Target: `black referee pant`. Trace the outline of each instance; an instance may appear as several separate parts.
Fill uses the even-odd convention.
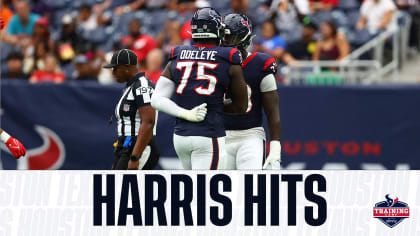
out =
[[[123,136],[118,138],[118,143],[116,148],[114,152],[115,158],[114,162],[112,166],[112,170],[128,170],[128,163],[130,159],[137,137],[131,137],[131,145],[127,147],[123,146],[127,137]],[[150,153],[149,157],[147,161],[141,170],[153,170],[157,166],[160,155],[160,153],[155,141],[155,137],[154,135],[148,145],[150,148]]]

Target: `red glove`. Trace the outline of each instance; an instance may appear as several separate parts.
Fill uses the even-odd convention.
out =
[[[7,147],[14,156],[17,160],[18,159],[26,154],[26,150],[25,148],[20,141],[12,137],[10,137],[5,144],[6,144]]]
[[[0,30],[2,30],[3,29],[5,25],[4,21],[0,18]]]

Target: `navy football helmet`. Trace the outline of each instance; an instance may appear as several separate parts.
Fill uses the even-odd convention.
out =
[[[223,34],[224,28],[223,26],[222,17],[219,12],[212,8],[206,7],[207,8],[202,8],[196,11],[193,16],[191,20],[191,31],[193,39],[212,39],[210,38],[219,39],[223,39]]]
[[[252,23],[246,15],[242,14],[233,13],[225,16],[224,20],[224,24],[225,28],[224,33],[223,44],[224,46],[233,47],[240,49],[246,49],[250,44],[253,37],[252,32]]]

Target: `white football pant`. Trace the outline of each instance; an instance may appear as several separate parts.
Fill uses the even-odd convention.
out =
[[[227,134],[226,139],[227,163],[227,169],[232,170],[261,170],[266,157],[266,147],[265,134],[263,129],[259,127],[247,130],[231,131],[226,131]]]
[[[226,160],[225,139],[224,137],[214,138],[205,137],[201,136],[181,136],[174,134],[173,139],[175,150],[178,156],[181,161],[183,168],[188,170],[211,170],[226,169]]]

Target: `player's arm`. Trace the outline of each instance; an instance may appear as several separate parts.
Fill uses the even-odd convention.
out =
[[[275,141],[280,141],[281,133],[281,124],[279,112],[279,100],[277,90],[273,91],[271,91],[262,93],[262,102],[265,113],[267,117],[269,134],[270,134],[270,140],[272,141],[277,140]]]
[[[6,146],[10,151],[16,159],[17,159],[25,155],[26,154],[26,150],[25,148],[20,141],[12,137],[6,132],[2,129],[0,127],[0,141],[6,145]]]
[[[185,109],[179,106],[171,100],[171,98],[176,88],[176,83],[173,81],[172,76],[170,69],[171,65],[171,62],[169,62],[162,73],[156,85],[155,91],[152,96],[151,103],[156,110],[164,112],[172,116],[183,119],[193,122],[199,122],[203,121],[207,113],[206,102],[190,110]]]
[[[281,146],[280,142],[281,132],[281,124],[279,112],[279,102],[278,95],[277,91],[272,91],[268,92],[262,93],[262,101],[265,113],[267,117],[269,134],[270,134],[270,151],[263,168],[266,169],[271,163],[276,162],[280,163],[281,159]]]
[[[152,106],[148,105],[138,108],[139,115],[141,120],[141,123],[138,132],[138,136],[131,155],[133,158],[129,160],[128,166],[128,170],[138,170],[141,161],[141,156],[144,150],[149,143],[153,135],[153,130],[155,123],[155,111]],[[137,161],[134,159],[138,159]]]
[[[248,102],[248,98],[247,89],[243,74],[242,69],[240,65],[231,65],[229,69],[229,74],[231,78],[230,85],[228,89],[231,94],[231,98],[232,102],[224,105],[224,112],[230,114],[241,114],[245,113],[247,108]]]
[[[274,74],[275,75],[277,71],[277,66],[274,59],[270,58],[267,62],[269,63],[264,70],[268,72],[262,80],[260,84],[260,88],[262,99],[262,104],[267,118],[268,124],[268,128],[270,136],[270,151],[265,163],[263,167],[265,170],[266,168],[275,169],[280,168],[281,152],[281,146],[280,142],[281,132],[281,126],[279,110],[279,100],[277,90],[277,85]]]

